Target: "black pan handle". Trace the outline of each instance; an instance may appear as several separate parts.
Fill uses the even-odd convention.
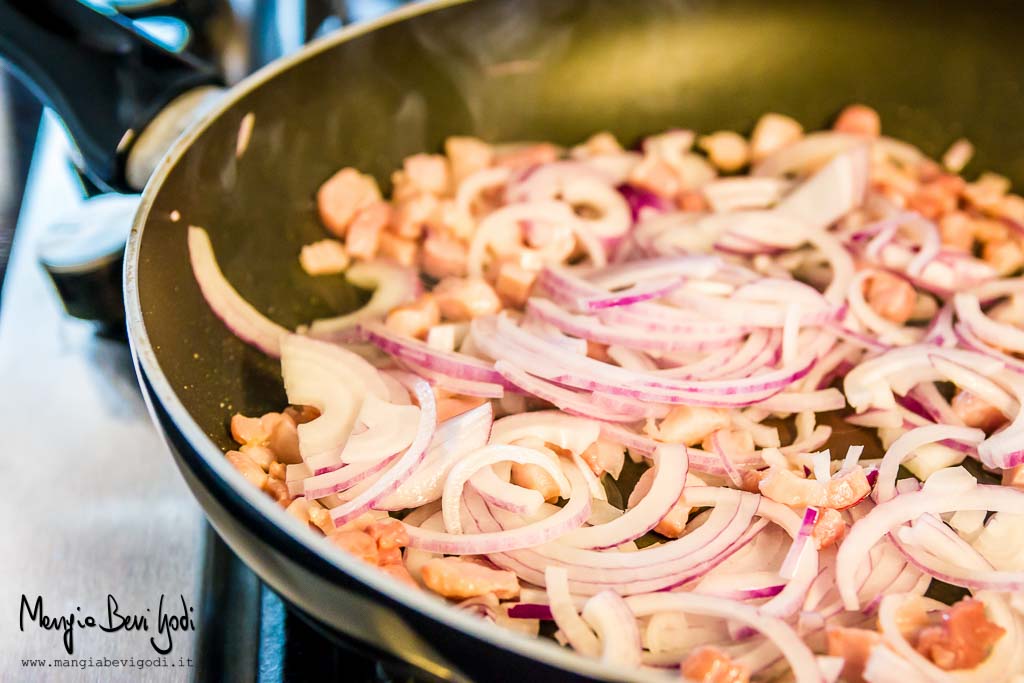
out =
[[[100,186],[117,191],[137,191],[145,180],[140,173],[127,171],[129,156],[143,131],[171,101],[205,86],[222,85],[216,70],[188,55],[168,51],[133,26],[132,22],[116,13],[103,13],[76,0],[0,0],[0,54],[42,101],[58,113],[70,133],[80,157],[76,161]]]

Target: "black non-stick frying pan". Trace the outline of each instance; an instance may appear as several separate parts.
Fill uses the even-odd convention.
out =
[[[787,112],[811,128],[824,126],[843,104],[861,100],[879,109],[888,133],[912,141],[934,156],[958,136],[968,136],[979,148],[974,164],[1024,181],[1024,63],[1019,54],[1024,7],[1012,2],[775,0],[440,0],[406,8],[375,22],[344,30],[272,65],[227,92],[165,155],[149,181],[128,249],[125,277],[128,320],[139,376],[154,415],[188,484],[220,535],[255,572],[294,606],[324,625],[398,655],[440,678],[486,680],[565,680],[577,677],[630,678],[638,674],[578,658],[553,643],[510,634],[391,581],[319,540],[243,480],[221,456],[230,443],[226,420],[235,410],[254,415],[285,404],[277,364],[237,340],[208,310],[192,277],[186,251],[186,225],[207,227],[226,274],[243,296],[287,327],[359,304],[360,296],[338,279],[305,277],[295,258],[300,245],[321,237],[312,193],[335,169],[349,164],[372,173],[386,186],[389,172],[409,153],[438,149],[448,134],[471,134],[495,141],[546,139],[568,144],[604,128],[628,141],[670,127],[748,130],[763,111]],[[214,75],[120,34],[111,42],[91,29],[72,0],[0,0],[0,48],[48,94],[101,179],[120,189],[144,176],[148,164],[134,155],[152,156],[164,106],[186,91],[215,82]],[[238,155],[239,128],[248,117],[254,125],[245,153]],[[200,97],[179,99],[174,118],[186,117]]]

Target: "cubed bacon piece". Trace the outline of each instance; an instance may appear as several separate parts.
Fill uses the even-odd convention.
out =
[[[440,323],[440,308],[434,296],[427,292],[411,303],[396,307],[388,314],[385,320],[386,327],[398,334],[421,339],[425,337],[429,330]]]
[[[975,181],[966,185],[963,190],[962,195],[971,205],[983,210],[993,210],[998,208],[1011,187],[1010,180],[1004,176],[995,173],[985,172]]]
[[[762,115],[755,126],[751,137],[750,150],[751,160],[756,163],[764,159],[780,149],[798,140],[803,137],[803,128],[801,124],[791,117],[776,113],[767,113]]]
[[[301,249],[299,258],[300,264],[304,271],[311,276],[331,274],[336,274],[344,271],[350,263],[350,258],[343,244],[337,240],[331,239],[326,239],[305,245]]]
[[[404,524],[398,519],[384,518],[371,523],[365,530],[376,542],[380,550],[390,550],[407,546],[409,542],[409,536]]]
[[[698,146],[706,152],[711,163],[719,169],[725,172],[736,172],[749,162],[749,144],[744,137],[733,131],[719,131],[707,136],[702,136],[698,141]]]
[[[263,490],[268,494],[280,505],[285,508],[288,507],[292,499],[287,486],[283,480],[273,477],[268,477],[264,483]]]
[[[601,131],[590,136],[584,143],[573,148],[572,152],[574,157],[585,158],[604,155],[617,154],[624,150],[621,145],[613,134],[607,131]]]
[[[915,649],[943,670],[972,669],[987,658],[991,648],[1005,633],[1005,629],[990,621],[986,615],[984,603],[972,598],[966,598],[946,609],[941,611],[935,624],[923,627],[917,635]]]
[[[1024,464],[1023,464],[1002,471],[1002,486],[1010,486],[1024,491]]]
[[[649,435],[661,442],[683,444],[689,446],[695,445],[717,430],[727,428],[730,424],[728,413],[724,410],[717,408],[711,408],[687,406],[677,406],[672,408],[656,429],[647,430]]]
[[[819,510],[819,515],[812,532],[812,537],[818,549],[820,550],[837,545],[845,536],[848,530],[848,526],[839,511],[831,508],[823,508]]]
[[[827,507],[842,510],[859,502],[871,491],[863,467],[854,467],[844,474],[833,476],[826,484],[814,479],[802,478],[790,470],[781,467],[773,466],[759,484],[759,491],[766,497],[777,502],[796,507]]]
[[[479,316],[497,313],[502,308],[500,299],[492,287],[483,279],[448,277],[441,281],[433,291],[443,317],[450,321],[468,321]]]
[[[404,159],[403,168],[406,181],[421,192],[440,196],[448,193],[451,181],[447,159],[443,155],[431,154],[416,154]]]
[[[872,108],[862,104],[854,104],[843,108],[832,127],[837,132],[848,133],[870,137],[878,137],[881,133],[881,125],[879,113]]]
[[[558,483],[547,471],[538,465],[530,463],[513,463],[511,469],[511,483],[526,488],[539,492],[547,502],[554,502],[559,498],[560,490]]]
[[[238,450],[248,456],[265,471],[268,471],[275,459],[274,453],[268,446],[255,444],[246,444],[241,446]]]
[[[958,176],[947,174],[942,174],[937,178],[927,183],[922,184],[915,193],[908,198],[907,208],[916,211],[925,217],[934,220],[945,214],[956,210],[960,195],[966,183]]]
[[[499,266],[497,278],[495,284],[495,289],[505,305],[517,308],[522,308],[529,297],[534,283],[539,275],[536,271],[525,268],[517,263],[510,261],[505,261]]]
[[[408,267],[414,266],[417,262],[419,257],[419,245],[415,240],[405,239],[386,231],[381,233],[378,249],[378,256]]]
[[[975,238],[974,225],[969,215],[960,211],[953,211],[941,217],[939,221],[940,236],[943,246],[953,250],[971,253]]]
[[[681,190],[676,199],[677,205],[682,211],[693,212],[705,212],[709,210],[709,205],[703,193],[697,190]]]
[[[967,426],[981,429],[987,433],[991,433],[1006,423],[1007,419],[998,409],[969,392],[960,390],[956,393],[951,402],[951,406],[955,414],[962,419]]]
[[[459,240],[445,234],[432,232],[423,243],[423,247],[420,256],[420,266],[425,273],[439,280],[449,277],[463,277],[466,273],[468,253],[466,245]]]
[[[331,532],[327,537],[332,543],[343,550],[372,565],[377,565],[379,560],[379,553],[377,544],[369,534],[363,531],[344,529]]]
[[[585,449],[580,457],[590,468],[593,473],[599,477],[607,472],[617,480],[624,464],[625,449],[622,445],[606,441],[598,440]]]
[[[909,320],[914,310],[917,299],[917,294],[913,286],[904,279],[886,272],[880,271],[870,277],[866,284],[865,298],[869,306],[882,317],[898,324],[902,324]]]
[[[398,563],[388,563],[380,566],[383,572],[402,583],[418,590],[419,586],[410,574],[404,564]]]
[[[401,237],[414,240],[419,239],[428,227],[438,222],[439,216],[440,203],[435,196],[428,194],[418,194],[405,199],[396,205],[390,225],[390,231]]]
[[[646,156],[631,172],[629,178],[629,184],[666,198],[671,198],[676,196],[682,188],[675,170],[666,161],[654,156]]]
[[[498,154],[494,162],[498,166],[519,169],[553,162],[559,158],[560,150],[554,145],[546,142],[516,147],[508,150],[504,150]]]
[[[308,501],[304,497],[300,496],[292,500],[286,509],[287,512],[302,523],[307,524],[311,523],[310,516],[310,509]]]
[[[226,453],[227,460],[252,484],[262,489],[265,485],[268,477],[262,468],[247,455],[239,451],[232,450]]]
[[[484,398],[467,396],[447,396],[437,401],[437,420],[439,424],[453,417],[460,415],[481,405],[488,400]]]
[[[349,227],[346,243],[346,250],[351,257],[366,260],[372,260],[376,254],[379,246],[380,235],[391,219],[391,206],[383,202],[377,202],[366,207],[358,212]]]
[[[752,435],[747,431],[732,429],[720,429],[702,439],[701,448],[708,452],[717,452],[716,444],[726,456],[732,456],[748,454],[754,452],[755,446]]]
[[[327,229],[338,237],[344,237],[350,224],[358,212],[368,206],[382,199],[376,180],[371,176],[363,174],[352,168],[343,168],[325,182],[319,189],[317,195],[317,206],[320,218]]]
[[[734,662],[726,653],[712,646],[702,646],[692,651],[683,662],[680,668],[680,673],[683,680],[689,683],[749,683],[750,677],[750,671],[748,667],[740,663]]]
[[[832,627],[827,630],[827,641],[828,655],[842,658],[844,662],[841,679],[847,683],[864,683],[863,675],[864,669],[873,648],[881,645],[882,641],[881,635],[876,631],[858,628]]]
[[[467,177],[490,166],[494,158],[494,150],[490,145],[477,138],[462,136],[452,136],[445,141],[445,150],[451,165],[451,172],[455,185],[459,184]]]
[[[982,251],[982,259],[993,267],[999,276],[1008,276],[1014,274],[1024,266],[1024,248],[1018,238],[1009,238],[1007,239],[990,241],[985,244]]]
[[[464,599],[492,593],[501,599],[511,599],[518,596],[520,588],[517,576],[510,571],[492,569],[479,564],[455,557],[430,559],[422,568],[422,578],[427,588],[444,597],[455,599]]]

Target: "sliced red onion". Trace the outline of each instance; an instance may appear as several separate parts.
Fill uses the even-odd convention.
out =
[[[341,461],[345,463],[362,463],[376,461],[405,450],[416,436],[420,410],[417,406],[392,404],[368,393],[365,397],[359,417],[359,422],[365,427],[363,431],[351,434],[340,454]]]
[[[929,359],[932,365],[942,376],[955,384],[963,390],[977,397],[1002,412],[1004,416],[1010,419],[1014,418],[1020,410],[1020,403],[1000,386],[991,380],[982,373],[936,354],[930,354]]]
[[[442,495],[442,510],[446,531],[450,534],[462,534],[460,511],[463,488],[478,470],[499,462],[513,462],[521,464],[531,464],[541,467],[552,477],[559,486],[561,496],[567,498],[570,494],[570,485],[558,464],[548,454],[520,446],[508,445],[489,445],[466,455],[451,468],[446,479]]]
[[[433,393],[426,381],[409,374],[403,380],[415,397],[420,409],[419,425],[415,438],[408,448],[385,473],[364,491],[353,499],[329,510],[336,526],[340,526],[375,506],[384,500],[404,483],[423,460],[435,432],[436,420],[436,407]]]
[[[852,526],[848,535],[841,545],[837,557],[836,582],[846,608],[853,611],[861,606],[854,582],[857,565],[875,543],[897,526],[927,513],[938,514],[963,510],[985,510],[1024,513],[1024,492],[1001,486],[978,485],[967,491],[940,494],[935,491],[924,490],[902,494],[877,506]]]
[[[863,203],[868,183],[870,159],[868,145],[856,145],[836,156],[810,178],[790,193],[775,208],[780,214],[794,217],[813,230],[822,230]]]
[[[565,568],[552,566],[545,569],[545,583],[551,615],[559,629],[565,636],[573,649],[587,656],[597,657],[601,651],[600,641],[584,620],[580,617],[569,590],[568,574]]]
[[[492,363],[464,354],[437,350],[416,339],[395,334],[382,325],[370,323],[361,325],[360,328],[370,342],[386,353],[402,361],[443,374],[452,378],[505,385],[503,378],[493,368]]]
[[[629,207],[632,219],[635,222],[640,219],[643,212],[648,211],[663,213],[673,209],[673,205],[667,200],[654,193],[630,184],[622,184],[616,188],[626,201]]]
[[[805,175],[822,167],[836,156],[858,145],[864,144],[865,138],[853,134],[830,131],[818,131],[806,135],[799,140],[781,148],[754,166],[751,175],[765,177],[795,175]]]
[[[788,552],[778,574],[785,579],[792,579],[796,571],[797,564],[812,533],[819,516],[818,508],[808,507],[805,512],[799,531]]]
[[[551,410],[518,414],[504,417],[494,423],[491,435],[491,443],[503,444],[516,442],[526,438],[536,438],[545,443],[549,443],[579,455],[598,439],[602,426],[596,421],[568,415]]]
[[[410,302],[418,296],[422,289],[417,270],[388,261],[357,262],[346,270],[345,277],[348,282],[362,289],[372,289],[373,293],[366,305],[354,312],[337,317],[314,320],[309,327],[309,334],[315,337],[333,339],[349,332],[358,324],[381,318],[397,306]]]
[[[654,528],[677,503],[682,495],[688,469],[686,447],[665,444],[658,447],[652,455],[654,473],[654,480],[649,491],[638,504],[616,519],[601,525],[580,528],[568,533],[559,540],[563,543],[580,548],[603,549],[612,548],[642,536]]]
[[[619,422],[634,422],[649,415],[648,409],[637,402],[623,403],[611,408],[605,408],[593,399],[595,395],[566,389],[533,376],[505,361],[497,361],[495,368],[507,382],[524,392],[554,405],[572,415],[606,421]]]
[[[227,280],[218,265],[208,233],[202,228],[190,226],[188,232],[189,256],[194,276],[202,294],[210,308],[236,336],[272,357],[280,356],[280,340],[290,334],[288,330],[265,317],[240,295]]]
[[[978,297],[967,293],[958,293],[953,297],[953,302],[957,316],[964,326],[982,340],[991,345],[1011,352],[1024,353],[1024,331],[1014,326],[996,321],[987,316],[982,310]]]
[[[892,443],[886,452],[880,464],[877,484],[875,486],[875,496],[878,502],[885,502],[895,497],[898,470],[903,461],[913,455],[916,449],[926,444],[949,440],[976,445],[986,438],[984,432],[978,429],[948,425],[933,425],[912,429],[901,436]]]
[[[496,383],[478,381],[449,376],[445,374],[408,361],[403,361],[403,365],[410,371],[425,379],[438,388],[451,393],[476,397],[501,399],[504,395],[504,387]]]
[[[517,603],[509,607],[508,612],[508,617],[516,619],[524,619],[553,620],[553,614],[550,606],[546,604],[524,603]]]
[[[982,463],[988,466],[1003,469],[1008,469],[1024,463],[1024,443],[1021,438],[1024,433],[1024,410],[1020,410],[1007,427],[991,436],[978,446],[978,453]],[[1013,394],[1018,405],[1024,405],[1024,379],[1017,375],[1010,375],[1002,378],[1002,382]]]
[[[728,212],[749,209],[763,209],[775,204],[789,187],[787,180],[778,178],[745,176],[718,179],[702,186],[701,191],[708,203],[715,212]]]
[[[578,299],[576,309],[585,312],[594,312],[609,308],[632,305],[644,301],[661,298],[674,290],[683,284],[683,280],[678,277],[642,282],[626,289],[612,292],[598,296],[594,296]]]
[[[458,555],[476,555],[498,553],[541,545],[583,524],[590,514],[590,497],[586,482],[575,468],[566,468],[566,474],[572,487],[568,503],[552,515],[537,521],[505,530],[479,533],[454,534],[425,530],[414,527],[406,527],[410,537],[410,547],[431,552]],[[467,499],[474,497],[467,493]]]
[[[779,648],[786,660],[796,683],[821,683],[822,676],[813,653],[789,624],[780,619],[761,615],[757,609],[731,600],[696,594],[695,593],[653,593],[627,597],[625,601],[636,617],[649,616],[660,612],[677,611],[739,621],[755,629]]]
[[[583,618],[595,632],[600,643],[600,657],[602,661],[633,666],[639,665],[641,658],[641,639],[636,618],[623,598],[612,591],[603,591],[589,599],[585,605],[582,614]]]
[[[396,452],[392,455],[372,461],[347,466],[300,480],[301,492],[307,499],[314,500],[344,491],[374,475],[379,473],[394,462],[400,454]]]
[[[957,671],[955,676],[937,666],[916,650],[914,646],[906,640],[902,626],[906,621],[900,614],[907,610],[924,612],[944,610],[949,606],[935,600],[911,594],[890,594],[882,599],[878,614],[878,626],[886,645],[912,666],[916,674],[912,680],[943,681],[959,681],[979,683],[1005,678],[1008,663],[1013,661],[1020,646],[1018,621],[1007,604],[998,596],[986,594],[978,596],[985,604],[986,610],[994,622],[1006,630],[1005,635],[998,640],[985,660],[968,671]]]
[[[528,314],[535,316],[548,323],[554,325],[568,334],[604,344],[611,344],[638,349],[663,352],[678,350],[698,350],[711,348],[715,345],[740,338],[743,334],[733,329],[717,335],[711,331],[695,334],[691,337],[682,338],[677,335],[660,335],[656,333],[639,334],[635,331],[610,326],[595,318],[577,315],[567,312],[548,300],[532,298],[527,303]]]
[[[830,388],[811,392],[799,393],[783,392],[762,401],[755,405],[759,408],[772,412],[789,413],[810,412],[825,412],[843,409],[846,405],[845,397],[838,389]]]
[[[439,424],[429,445],[424,461],[408,479],[402,483],[394,493],[386,497],[377,505],[378,509],[393,511],[421,507],[441,497],[445,480],[449,471],[464,455],[484,446],[490,437],[493,415],[492,405],[488,402]]]

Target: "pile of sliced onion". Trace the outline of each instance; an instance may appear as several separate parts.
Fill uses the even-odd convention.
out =
[[[327,509],[336,529],[353,530],[367,518],[399,513],[409,540],[401,559],[416,581],[429,584],[420,572],[429,560],[450,554],[514,576],[522,588],[517,602],[479,594],[459,606],[491,621],[536,634],[539,620],[554,621],[556,639],[583,655],[627,666],[679,668],[698,646],[709,646],[759,679],[835,682],[852,662],[827,651],[825,633],[838,626],[878,629],[882,642],[867,657],[864,680],[995,680],[1024,671],[1024,560],[1012,551],[1024,510],[1024,314],[1020,279],[998,279],[987,262],[943,247],[940,224],[887,195],[875,164],[911,169],[928,163],[918,149],[895,140],[835,132],[809,134],[757,162],[749,175],[719,178],[707,161],[691,152],[692,132],[674,131],[647,140],[641,152],[574,150],[571,158],[514,170],[497,166],[476,171],[457,183],[445,206],[473,226],[466,241],[466,275],[494,283],[509,262],[537,277],[521,308],[444,323],[414,338],[390,326],[389,312],[421,296],[420,272],[384,260],[353,263],[344,277],[372,294],[364,308],[289,332],[244,300],[219,269],[208,233],[192,226],[186,235],[194,276],[212,310],[239,338],[279,360],[289,403],[317,408],[317,417],[295,427],[300,458],[283,470],[288,493]],[[946,672],[917,652],[901,625],[902,609],[946,609],[923,595],[936,581],[968,589],[1005,633],[975,670]],[[829,448],[839,419],[876,432],[883,449],[867,461],[864,446],[851,446],[842,462],[833,462]],[[874,302],[876,278],[913,292],[914,311],[905,323]],[[660,196],[644,186],[641,170],[654,161],[689,181],[683,196]],[[608,485],[631,467],[643,471],[635,491],[617,497]],[[968,460],[1007,485],[982,483],[959,464]],[[241,448],[261,458],[271,434]],[[963,406],[981,405],[984,421]]]

